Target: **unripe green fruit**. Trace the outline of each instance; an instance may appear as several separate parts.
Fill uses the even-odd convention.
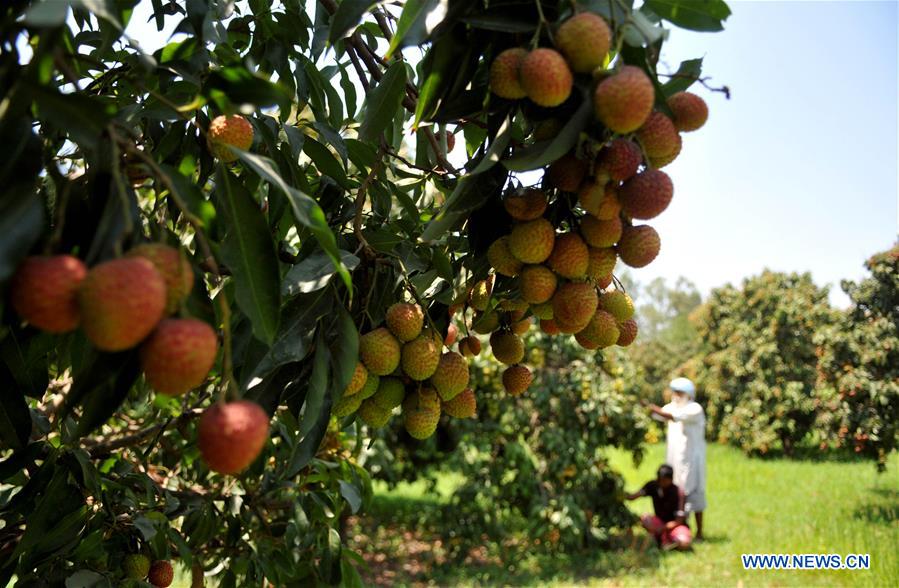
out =
[[[474,317],[473,325],[472,327],[476,334],[488,334],[496,330],[500,324],[500,318],[497,312],[493,310],[482,313],[480,313]]]
[[[163,319],[140,348],[140,362],[148,383],[159,393],[172,396],[183,394],[199,386],[204,382],[214,363],[218,349],[218,340],[215,332],[207,323],[194,319]]]
[[[419,381],[424,380],[432,376],[436,370],[441,357],[440,346],[430,334],[424,333],[417,338],[405,344],[402,349],[402,359],[401,364],[404,373],[412,379]]]
[[[655,97],[655,92],[651,81],[643,70],[635,66],[623,66],[619,72],[603,80],[597,87],[594,98],[594,104],[597,117],[606,127],[616,133],[623,134],[635,131],[643,124],[651,112]]]
[[[492,292],[492,280],[479,280],[473,287],[469,299],[469,305],[476,310],[484,312],[489,304],[490,297]]]
[[[423,388],[407,395],[403,403],[403,409],[404,425],[409,435],[416,439],[423,440],[433,435],[439,422],[441,411],[440,400],[435,390]]]
[[[361,390],[366,383],[369,375],[367,370],[362,362],[357,362],[351,379],[344,391],[342,396],[350,396],[354,395]]]
[[[525,48],[516,47],[505,50],[499,54],[491,65],[489,77],[490,88],[493,93],[502,98],[511,99],[517,99],[524,98],[527,94],[521,84],[519,75],[522,61],[528,54]]]
[[[618,340],[620,334],[617,323],[613,315],[603,310],[597,310],[585,328],[578,333],[583,339],[599,348],[605,348],[615,344]]]
[[[122,566],[126,577],[135,580],[142,580],[146,578],[150,570],[151,562],[147,556],[142,554],[129,554],[124,558]]]
[[[492,243],[488,249],[487,255],[488,261],[495,270],[499,274],[511,277],[517,276],[523,265],[518,259],[514,257],[508,247],[508,236],[503,236]]]
[[[559,28],[554,38],[556,45],[568,61],[573,71],[580,73],[588,73],[603,65],[610,48],[611,38],[611,30],[604,20],[598,15],[587,12],[583,12],[574,16],[563,23]]]
[[[507,365],[515,364],[521,361],[524,356],[524,344],[520,337],[509,331],[497,331],[491,335],[490,340],[491,347],[494,357],[499,361]]]
[[[552,319],[553,317],[553,313],[551,300],[542,303],[531,305],[531,311],[536,318],[541,320]]]
[[[391,410],[396,407],[401,405],[406,393],[404,384],[400,379],[392,377],[386,377],[381,379],[376,393],[371,397],[371,401],[380,407],[385,410]]]
[[[476,398],[474,392],[470,388],[465,390],[450,400],[442,403],[442,411],[452,417],[457,418],[475,418],[477,407]]]
[[[421,332],[423,326],[424,314],[420,306],[416,304],[398,302],[390,306],[387,311],[385,319],[390,332],[401,342],[405,342],[410,341],[418,336]]]
[[[82,320],[82,327],[88,339],[101,351],[122,351],[133,347],[148,336],[163,316],[166,303],[166,289],[164,280],[152,263],[140,257],[111,260],[100,264],[91,269],[82,283],[78,296]]]
[[[372,397],[376,392],[379,387],[380,377],[373,374],[369,374],[363,387],[360,389],[358,394],[363,400]]]
[[[189,296],[194,284],[194,274],[189,262],[181,250],[159,243],[137,245],[127,253],[127,257],[141,257],[151,262],[163,278],[166,288],[166,301],[165,314],[170,315],[178,311],[185,299]]]
[[[367,399],[361,405],[358,411],[359,418],[367,425],[373,428],[380,428],[385,426],[392,416],[392,409],[387,409],[373,401],[373,399]]]
[[[625,321],[633,317],[634,311],[633,299],[624,292],[618,290],[614,290],[600,294],[599,301],[599,307],[612,315],[619,322]]]
[[[388,375],[395,371],[400,362],[401,350],[400,344],[387,328],[381,327],[362,336],[359,341],[359,353],[363,363],[369,372],[379,376]]]
[[[19,265],[12,280],[10,297],[12,306],[20,316],[34,327],[50,333],[64,333],[76,329],[81,320],[81,313],[78,302],[78,291],[89,271],[79,259],[69,255],[33,256],[27,258]]]
[[[546,260],[552,252],[555,240],[555,231],[551,223],[545,219],[540,218],[533,221],[524,222],[516,225],[509,236],[508,246],[512,254],[520,261],[527,264],[538,264]]]
[[[357,411],[360,407],[364,400],[359,393],[352,395],[344,395],[334,403],[331,410],[332,414],[339,418],[344,418]]]
[[[469,369],[467,361],[461,354],[454,352],[447,352],[442,355],[436,370],[429,380],[443,401],[449,401],[466,388],[469,382]]]
[[[252,125],[245,117],[237,115],[219,116],[211,121],[207,133],[207,145],[213,156],[226,163],[236,161],[240,157],[228,147],[233,146],[245,151],[249,150],[253,143],[254,131]]]
[[[555,107],[566,101],[571,93],[573,82],[573,76],[564,58],[556,50],[545,48],[538,48],[528,53],[521,62],[519,74],[520,82],[528,97],[534,103],[544,107]]]

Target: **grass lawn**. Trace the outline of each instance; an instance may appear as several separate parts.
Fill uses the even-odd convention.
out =
[[[363,551],[372,568],[365,575],[368,584],[502,584],[622,586],[899,586],[899,455],[893,455],[887,473],[878,475],[872,463],[794,461],[749,459],[730,447],[709,446],[706,527],[707,542],[697,544],[693,552],[660,554],[654,547],[643,553],[627,549],[571,558],[534,555],[505,565],[499,562],[497,546],[485,546],[483,557],[470,558],[465,565],[456,564],[441,556],[443,539],[416,523],[429,511],[452,515],[443,507],[459,478],[450,476],[440,482],[437,494],[426,492],[423,484],[403,485],[392,491],[378,485],[371,516],[361,519],[356,527],[355,546]],[[805,571],[744,571],[739,556],[744,553],[793,553],[870,554],[870,571],[831,570]],[[613,465],[623,473],[631,490],[652,477],[665,452],[662,445],[650,447],[642,466],[635,469],[627,453],[611,453]],[[632,503],[635,513],[651,510],[650,500],[644,499]]]

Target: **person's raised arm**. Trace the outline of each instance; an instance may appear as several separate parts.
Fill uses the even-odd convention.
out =
[[[636,492],[624,495],[626,500],[631,501],[643,497],[647,495],[646,485],[645,485]]]
[[[671,414],[663,410],[662,408],[655,404],[649,403],[645,400],[641,400],[641,403],[649,409],[652,413],[657,415],[661,417],[666,420],[674,420],[674,416]]]

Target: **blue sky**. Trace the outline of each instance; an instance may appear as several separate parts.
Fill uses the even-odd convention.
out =
[[[642,283],[660,276],[672,282],[679,276],[687,276],[705,293],[715,286],[739,281],[766,268],[784,271],[810,271],[818,284],[832,284],[831,301],[842,306],[847,300],[838,287],[840,279],[864,276],[862,263],[870,254],[890,247],[899,232],[897,148],[897,95],[897,2],[754,2],[735,0],[724,32],[709,34],[673,29],[662,56],[672,72],[681,60],[704,56],[704,75],[711,76],[710,85],[730,87],[732,99],[696,86],[711,108],[710,120],[701,131],[685,134],[683,154],[667,168],[675,183],[675,196],[669,209],[651,223],[661,232],[662,250],[654,264],[631,273]],[[155,50],[164,40],[138,15],[128,29],[148,50]],[[148,14],[151,3],[144,1],[137,15]]]
[[[670,208],[654,222],[662,237],[662,251],[654,264],[633,273],[641,282],[660,276],[671,279],[684,274],[704,291],[726,282],[737,282],[766,268],[787,271],[810,271],[818,284],[833,284],[832,300],[842,306],[847,300],[838,287],[840,279],[864,276],[863,262],[870,254],[887,248],[896,240],[899,215],[897,208],[897,95],[897,4],[893,2],[732,2],[725,32],[710,34],[673,30],[662,59],[674,69],[682,59],[705,56],[704,75],[712,76],[711,84],[729,86],[732,99],[698,88],[710,107],[709,123],[698,132],[685,134],[683,153],[667,170],[674,180],[675,194]]]

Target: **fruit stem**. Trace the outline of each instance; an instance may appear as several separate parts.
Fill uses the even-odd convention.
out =
[[[550,42],[554,43],[553,36],[549,26],[549,24],[544,14],[542,7],[541,0],[535,0],[536,7],[539,15],[539,23],[534,37],[531,42],[532,46],[536,47],[539,41],[541,30],[545,29]]]

